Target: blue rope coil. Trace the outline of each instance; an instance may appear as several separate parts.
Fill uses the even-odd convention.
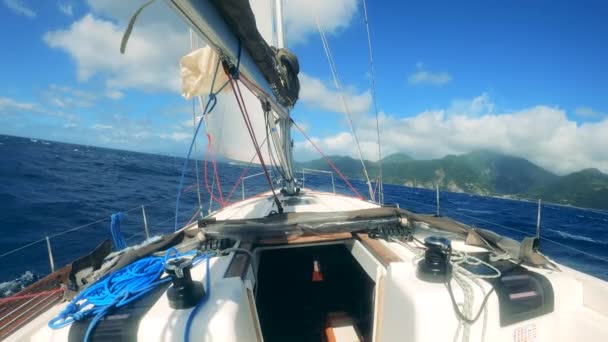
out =
[[[186,169],[199,131],[203,121],[201,117],[197,125],[189,147],[188,152],[182,166],[176,199],[175,214],[174,227],[174,231],[178,230],[179,205]],[[203,110],[202,116],[208,115],[215,107],[217,103],[217,96],[230,81],[226,81],[216,92],[214,90],[218,69],[219,71],[220,61],[218,61],[215,70],[211,84],[208,99]],[[238,75],[240,67],[241,53],[241,45],[239,40],[237,62],[235,74],[232,78],[238,79]]]
[[[166,263],[169,259],[196,254],[195,250],[181,254],[175,248],[170,248],[166,252],[164,257],[151,256],[143,258],[124,267],[99,280],[77,295],[58,316],[49,321],[48,326],[53,329],[58,329],[87,318],[93,317],[87,329],[84,340],[89,341],[92,333],[98,323],[110,311],[124,306],[144,296],[161,284],[167,283],[172,279],[168,276],[161,278]],[[210,254],[202,254],[194,258],[193,265],[200,263],[203,259],[207,259],[207,271],[209,272],[209,261]],[[207,273],[207,287],[209,290],[209,281],[210,275]]]
[[[121,219],[124,214],[121,212],[119,212],[111,215],[111,221],[110,230],[113,244],[116,250],[121,250],[126,248],[127,246],[126,242],[122,234],[120,224]]]

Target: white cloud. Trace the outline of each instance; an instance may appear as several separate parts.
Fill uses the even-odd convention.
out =
[[[54,84],[50,84],[47,90],[43,92],[43,96],[50,105],[64,109],[83,108],[87,108],[92,107],[99,97],[96,93],[81,90],[66,86],[61,86]]]
[[[45,33],[43,39],[50,47],[63,50],[76,62],[78,79],[83,82],[99,77],[105,83],[107,96],[114,99],[120,98],[119,94],[131,89],[142,90],[148,92],[168,91],[177,93],[179,89],[179,59],[190,50],[189,34],[186,24],[163,2],[158,1],[145,9],[138,18],[128,43],[125,56],[118,52],[124,30],[131,16],[139,6],[137,2],[118,0],[87,0],[91,12],[74,22],[66,28]],[[309,33],[316,33],[315,12],[320,23],[328,33],[336,32],[348,26],[357,10],[357,0],[321,1],[292,0],[285,2],[284,10],[287,40],[291,43],[303,40]],[[358,99],[353,92],[356,100],[365,102],[369,94],[363,94]],[[69,12],[67,5],[62,2],[59,7]]]
[[[113,129],[113,127],[112,125],[102,124],[95,124],[91,126],[92,129],[99,130],[108,130]]]
[[[488,149],[525,158],[543,167],[561,174],[593,166],[608,173],[608,154],[605,150],[608,145],[608,120],[578,124],[567,117],[566,112],[558,108],[541,105],[499,114],[487,113],[454,113],[450,108],[433,111],[426,111],[411,117],[400,118],[382,113],[380,115],[381,136],[384,156],[397,152],[405,152],[417,158],[438,158],[450,154],[458,154],[480,149]],[[315,138],[323,151],[328,154],[342,154],[356,157],[357,153],[352,137],[347,132],[342,132],[321,139]],[[360,120],[357,129],[364,156],[368,159],[377,160],[377,151],[375,125],[375,119],[369,115],[366,119]],[[302,142],[296,145],[296,154],[303,158],[319,158],[309,144]],[[485,94],[470,101],[472,104],[487,96]]]
[[[73,7],[71,4],[67,3],[60,2],[59,4],[58,2],[58,9],[64,14],[70,17],[74,16],[73,15]]]
[[[452,80],[452,76],[446,72],[433,72],[425,69],[423,63],[417,63],[415,72],[409,75],[408,80],[409,84],[416,85],[434,85],[439,86],[444,85],[448,83]]]
[[[114,100],[118,100],[124,97],[124,93],[121,92],[121,91],[109,89],[110,90],[107,90],[105,95],[109,98]]]
[[[472,116],[476,115],[489,114],[494,113],[495,105],[491,99],[488,93],[485,92],[478,96],[472,99],[459,99],[452,101],[448,109],[447,110],[447,114],[453,115],[454,114],[462,114]]]
[[[320,80],[300,72],[299,77],[301,85],[300,94],[300,101],[309,106],[337,113],[344,113],[344,106],[340,94],[334,88],[330,88]],[[353,88],[348,88],[344,90],[346,100],[349,109],[353,114],[364,113],[368,112],[372,101],[370,90],[358,94]]]
[[[60,119],[64,122],[71,123],[80,122],[80,117],[69,112],[64,111],[64,108],[57,109],[55,108],[49,108],[38,103],[22,102],[6,97],[0,97],[0,114],[9,115],[17,114],[18,113],[22,115],[32,115],[33,117],[37,117],[43,115],[50,118]]]
[[[590,107],[584,106],[580,106],[582,107],[578,107],[575,109],[575,113],[580,116],[591,118],[599,117],[608,116],[608,112],[604,112],[598,111]]]
[[[4,4],[11,10],[15,13],[25,16],[29,18],[34,18],[38,15],[33,10],[26,6],[23,1],[19,0],[4,0]]]
[[[317,30],[315,16],[318,18],[319,23],[323,28],[326,33],[334,33],[341,29],[347,28],[357,10],[357,0],[334,0],[330,1],[324,0],[291,0],[285,2],[284,16],[286,36],[287,43],[296,43],[304,41],[307,35],[312,33],[316,34]]]
[[[18,101],[11,98],[5,97],[0,97],[0,114],[14,114],[15,112],[26,111],[38,111],[39,109],[38,105],[33,103],[23,102]]]
[[[192,139],[192,133],[178,132],[173,132],[169,134],[160,134],[160,139],[172,140],[177,142],[181,142],[186,141],[190,139]]]
[[[137,89],[147,91],[166,91],[177,92],[179,88],[179,75],[178,64],[179,58],[189,50],[189,38],[184,26],[181,31],[175,29],[171,24],[162,21],[156,22],[147,21],[140,17],[133,31],[126,49],[125,55],[120,54],[119,49],[123,31],[126,25],[119,25],[113,22],[98,18],[91,14],[87,15],[75,22],[67,29],[48,32],[44,35],[44,40],[49,46],[66,51],[77,62],[77,73],[79,81],[86,81],[98,74],[102,75],[106,81],[106,86],[112,94],[117,95],[116,91],[128,89]]]

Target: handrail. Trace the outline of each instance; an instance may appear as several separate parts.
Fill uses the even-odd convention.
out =
[[[264,174],[266,173],[262,172],[260,173],[259,173],[242,177],[241,180],[242,198],[242,200],[245,200],[245,180],[251,178],[262,175],[266,175]]]
[[[307,168],[303,168],[300,170],[309,171],[324,173],[333,174],[333,172],[324,170],[312,169]]]
[[[59,232],[42,238],[11,250],[0,254],[0,258],[8,256],[17,252],[41,243],[46,242],[47,251],[49,255],[49,261],[51,265],[51,270],[55,267],[53,259],[50,240],[68,233],[84,229],[108,220],[109,216],[98,220]],[[493,226],[502,228],[528,236],[535,236],[534,232],[529,232],[519,229],[506,226],[486,219],[465,214],[450,208],[443,207],[442,210],[450,215],[465,217],[478,222],[482,222]],[[540,239],[581,254],[601,261],[608,262],[608,259],[601,256],[597,256],[546,237],[540,236]],[[122,212],[127,213],[137,210],[142,211],[144,222],[144,226],[141,232],[133,234],[126,239],[128,241],[136,237],[145,234],[148,239],[150,234],[146,227],[145,209],[143,209],[143,204]],[[426,203],[402,196],[398,196],[385,194],[385,197],[392,198],[396,200],[414,203],[435,209],[436,204]],[[608,215],[606,211],[586,208],[581,208],[543,201],[542,206],[550,206],[554,205],[562,207],[584,210],[588,210],[597,214]],[[333,176],[333,172],[322,170],[304,168],[300,169],[303,175],[307,172],[317,172],[331,175],[332,179],[332,187],[335,194],[336,192],[336,186],[343,188],[340,184],[336,185]],[[249,175],[242,178],[241,183],[243,198],[245,200],[245,180],[263,175],[265,174],[261,171],[260,173]],[[150,230],[156,228],[169,221],[176,218],[174,215],[166,219],[149,227]],[[160,199],[144,205],[146,206],[165,201],[171,201],[171,199]],[[496,198],[499,199],[521,201],[533,203],[533,202],[519,199],[505,198]],[[183,212],[178,215],[187,214],[191,214],[188,212]]]
[[[314,172],[330,174],[331,178],[332,186],[332,190],[334,194],[336,193],[336,189],[334,177],[334,172],[324,170],[312,169],[307,168],[303,168],[301,169],[302,175],[302,187],[304,187],[305,177],[305,171],[310,171]]]
[[[0,254],[0,258],[2,258],[9,255],[29,247],[47,241],[47,238],[50,239],[72,232],[77,231],[102,222],[109,219],[105,216],[104,218],[91,222],[72,228],[50,235],[44,237],[40,239],[26,244],[9,251]],[[164,201],[173,201],[173,199],[162,198],[157,200],[140,205],[134,207],[121,212],[125,214],[132,212],[136,210],[142,210],[142,215],[144,215],[144,221],[146,221],[145,213],[145,209],[143,209],[143,206],[148,206]],[[187,192],[193,189],[192,187],[188,187],[182,192]],[[171,217],[175,219],[175,216]]]
[[[535,233],[528,232],[518,229],[510,227],[497,223],[481,218],[469,215],[462,213],[449,209],[442,209],[455,215],[464,217],[481,222],[482,222],[522,234],[529,236],[535,236]],[[541,236],[540,239],[571,250],[595,259],[606,262],[608,263],[608,259],[601,257],[561,243],[545,237]],[[402,200],[430,207],[435,208],[435,206],[430,204],[417,201],[410,199],[402,198],[390,195],[385,195],[385,197],[390,197],[394,198],[398,200]]]

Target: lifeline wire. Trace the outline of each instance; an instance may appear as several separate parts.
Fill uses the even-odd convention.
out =
[[[380,135],[379,120],[376,90],[375,72],[373,60],[373,55],[372,48],[370,27],[368,17],[366,0],[363,0],[364,15],[364,19],[367,33],[367,39],[369,51],[370,69],[370,78],[372,94],[372,99],[374,106],[376,122],[377,139],[378,151],[378,181],[379,185],[378,188],[379,194],[378,199],[378,203],[383,204],[384,202],[383,180],[382,163],[382,155]],[[374,195],[376,192],[374,190]]]

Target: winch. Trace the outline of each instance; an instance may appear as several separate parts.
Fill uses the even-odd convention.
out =
[[[172,285],[167,291],[167,295],[171,308],[176,309],[185,309],[194,307],[205,294],[205,290],[203,284],[197,281],[193,281],[191,275],[191,270],[193,259],[185,257],[168,260],[165,266],[165,272],[170,275],[172,281]]]
[[[434,236],[430,236],[424,239],[424,243],[426,249],[424,257],[418,264],[417,273],[418,278],[428,282],[439,283],[443,283],[451,277],[451,266],[450,262],[451,248],[451,242],[448,238]]]

